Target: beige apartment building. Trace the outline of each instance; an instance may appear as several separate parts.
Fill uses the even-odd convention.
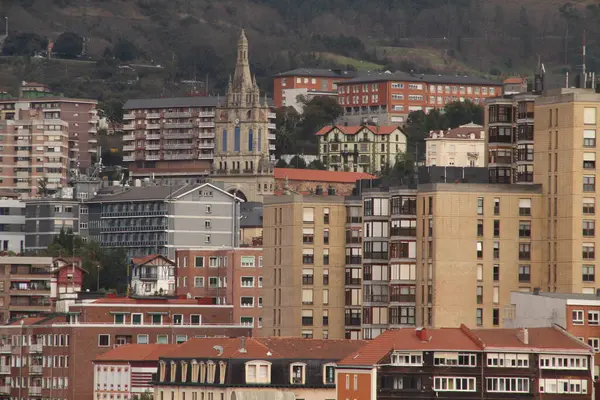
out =
[[[264,273],[263,327],[260,336],[300,336],[308,338],[324,338],[339,339],[344,337],[344,232],[346,220],[345,198],[341,196],[317,196],[285,195],[265,197],[263,213],[264,227],[263,231]]]
[[[25,198],[30,198],[38,195],[40,179],[47,179],[47,190],[52,192],[67,185],[68,174],[69,140],[68,123],[60,119],[46,118],[41,110],[23,109],[17,111],[14,119],[0,121],[0,133],[3,137],[0,155],[2,162],[0,169],[0,189],[13,191],[20,194]]]
[[[426,148],[426,166],[448,166],[471,167],[484,167],[486,164],[486,156],[485,133],[483,126],[472,123],[469,123],[453,129],[436,131],[430,131],[429,137],[425,138]]]
[[[595,228],[598,221],[596,210],[598,198],[597,175],[597,145],[598,113],[600,106],[600,95],[589,89],[563,89],[551,90],[536,100],[535,117],[535,170],[534,180],[543,186],[544,205],[542,237],[544,246],[544,290],[562,292],[585,293],[594,294],[599,286],[595,279],[597,237]]]
[[[501,327],[503,309],[510,305],[510,292],[515,291],[531,291],[543,278],[543,258],[541,237],[543,205],[541,186],[537,185],[465,184],[429,184],[420,186],[417,193],[417,325],[437,327],[467,325],[487,328]]]

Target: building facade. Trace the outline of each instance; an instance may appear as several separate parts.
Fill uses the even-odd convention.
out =
[[[2,226],[2,230],[0,234],[1,251],[12,252],[16,254],[21,254],[25,252],[25,202],[18,200],[19,194],[8,192],[0,193],[0,226]]]
[[[162,255],[149,255],[145,257],[132,258],[131,263],[131,274],[130,293],[134,296],[171,296],[175,294],[175,263]]]
[[[298,398],[313,400],[324,400],[335,398],[336,389],[335,372],[335,363],[357,350],[364,343],[359,341],[283,338],[221,338],[217,339],[193,339],[181,345],[166,356],[160,358],[156,384],[153,398],[179,400],[200,398],[256,398],[292,400]]]
[[[368,173],[360,172],[331,171],[290,168],[275,168],[275,195],[280,195],[289,192],[303,194],[317,194],[330,193],[345,196],[350,196],[355,189],[357,181],[364,180],[372,180],[377,177]]]
[[[94,386],[93,360],[112,348],[127,344],[178,344],[197,336],[207,337],[218,336],[246,336],[251,334],[251,330],[231,322],[231,305],[207,305],[197,300],[166,299],[140,300],[117,298],[104,298],[89,303],[85,302],[72,305],[66,314],[56,314],[18,320],[8,325],[0,326],[0,334],[3,338],[0,359],[0,373],[6,378],[4,390],[12,398],[56,398],[74,400],[93,398]]]
[[[111,190],[101,191],[94,197],[84,203],[89,209],[87,228],[89,238],[98,242],[104,247],[123,248],[129,257],[140,257],[152,254],[159,254],[174,260],[176,249],[196,248],[200,246],[233,246],[239,242],[239,198],[214,185],[207,183],[199,185],[128,187],[106,188]]]
[[[293,106],[298,112],[302,113],[302,107],[297,100],[297,96],[302,96],[309,100],[313,97],[320,96],[337,97],[337,82],[354,78],[358,74],[353,71],[347,71],[332,69],[299,68],[297,69],[280,73],[274,76],[274,104],[276,108]]]
[[[486,163],[486,142],[485,133],[483,126],[471,123],[446,131],[430,131],[429,137],[425,138],[426,148],[426,166],[448,166],[471,167],[485,167]]]
[[[56,198],[42,198],[40,199],[30,199],[25,202],[25,248],[27,252],[36,252],[47,249],[61,231],[71,231],[76,235],[80,235],[81,231],[85,231],[87,221],[81,218],[87,211],[87,207],[77,200]],[[81,225],[84,229],[80,230]]]
[[[336,371],[337,399],[355,398],[362,400],[389,399],[433,399],[442,398],[465,399],[591,399],[594,392],[591,371],[592,349],[558,327],[525,329],[471,330],[463,325],[459,328],[431,329],[403,329],[386,332],[337,364]]]
[[[263,289],[263,248],[229,248],[195,249],[177,250],[176,255],[176,270],[177,280],[176,291],[177,295],[207,300],[214,304],[227,304],[233,306],[233,320],[241,325],[250,327],[256,330],[262,327]]]
[[[352,79],[338,82],[338,102],[344,109],[343,120],[350,124],[360,124],[366,122],[370,122],[381,125],[387,125],[400,124],[406,121],[408,114],[413,111],[422,111],[427,112],[435,108],[443,108],[446,104],[457,101],[471,101],[476,104],[483,104],[487,98],[498,96],[502,94],[502,83],[483,79],[475,77],[414,74],[399,72],[394,73],[385,72],[359,75]]]
[[[405,134],[399,126],[325,126],[315,134],[319,137],[319,153],[321,160],[328,170],[339,171],[365,172],[375,174],[380,174],[395,165],[400,155],[406,153],[407,139]]]

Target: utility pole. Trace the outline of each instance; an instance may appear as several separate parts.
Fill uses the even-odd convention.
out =
[[[5,16],[5,34],[8,38],[9,29],[8,26],[8,18],[9,17]]]

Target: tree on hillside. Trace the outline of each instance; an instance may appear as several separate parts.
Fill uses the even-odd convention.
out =
[[[327,96],[318,96],[308,101],[304,102],[303,108],[301,133],[303,138],[311,138],[324,126],[332,124],[343,114],[343,110],[335,98]]]
[[[76,33],[72,32],[63,32],[57,39],[54,45],[53,53],[57,54],[65,58],[69,58],[71,59],[79,57],[82,53],[83,49],[83,38]]]
[[[276,136],[276,158],[284,154],[290,154],[294,146],[294,140],[296,136],[301,117],[294,107],[282,107],[275,110],[276,118],[275,122],[278,130]]]
[[[122,101],[117,99],[110,99],[100,103],[98,108],[101,110],[102,116],[106,117],[110,122],[123,123],[123,105],[124,105]]]
[[[454,128],[471,122],[476,124],[483,125],[484,119],[484,111],[482,106],[474,104],[470,101],[465,101],[463,102],[453,102],[446,105],[444,109],[444,115],[450,128]]]
[[[304,159],[297,155],[295,155],[290,161],[288,167],[291,168],[295,168],[304,169],[308,166],[307,165]]]
[[[48,40],[35,33],[19,33],[17,34],[11,34],[5,39],[2,51],[3,55],[12,56],[32,56],[39,52],[47,50]]]

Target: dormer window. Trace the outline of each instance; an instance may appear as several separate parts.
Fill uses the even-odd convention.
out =
[[[203,361],[200,362],[199,371],[199,383],[204,383],[206,378],[205,379],[206,373],[206,365]]]
[[[211,384],[215,382],[216,367],[215,363],[212,361],[208,361],[207,364],[207,373],[206,382]]]
[[[327,385],[331,384],[335,384],[336,379],[335,375],[335,371],[336,365],[332,363],[328,364],[323,365],[323,383]]]
[[[181,380],[182,382],[186,382],[187,381],[188,369],[188,363],[185,361],[181,361]]]
[[[166,364],[164,361],[160,361],[159,364],[159,372],[160,372],[159,376],[159,380],[162,382],[164,382],[166,377]]]
[[[197,383],[198,381],[199,369],[199,365],[197,361],[196,360],[192,360],[191,363],[191,382],[193,383]]]
[[[395,352],[391,354],[391,364],[397,366],[423,366],[423,360],[422,353],[403,353]]]
[[[223,361],[219,361],[219,382],[220,384],[224,384],[225,382],[226,371],[227,363]]]
[[[245,368],[245,372],[246,378],[245,380],[247,384],[251,383],[258,384],[267,384],[271,382],[271,363],[266,361],[251,361],[246,363]]]
[[[290,383],[293,384],[305,384],[305,380],[306,364],[302,363],[294,363],[290,365]]]
[[[176,373],[177,365],[175,361],[171,361],[170,366],[170,380],[171,382],[175,382],[176,377]]]

